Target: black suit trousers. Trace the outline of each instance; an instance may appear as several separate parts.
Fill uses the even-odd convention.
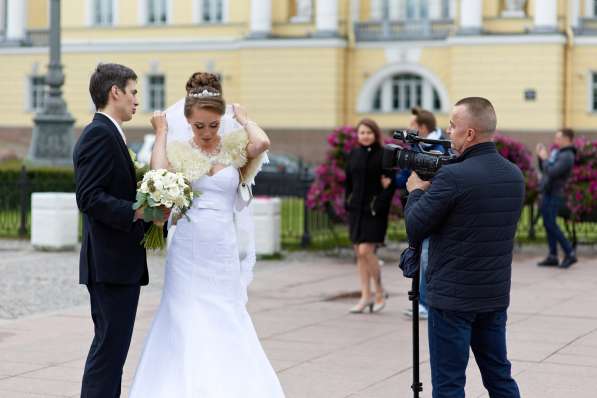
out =
[[[120,397],[123,368],[128,352],[132,336],[141,286],[98,283],[86,285],[90,294],[91,310],[95,333],[86,362],[82,384],[81,398],[115,398]]]

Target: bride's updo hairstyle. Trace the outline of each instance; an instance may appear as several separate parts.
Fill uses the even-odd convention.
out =
[[[185,100],[184,113],[187,118],[191,116],[194,109],[208,109],[220,115],[224,115],[226,108],[226,103],[222,96],[222,90],[220,80],[215,74],[202,72],[197,72],[190,77],[186,85],[187,95]]]

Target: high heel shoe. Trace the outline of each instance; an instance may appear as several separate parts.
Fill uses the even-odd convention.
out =
[[[385,289],[382,294],[383,300],[383,301],[378,303],[377,300],[377,296],[376,298],[373,302],[373,305],[370,312],[375,313],[381,312],[385,307],[386,305],[386,300],[388,299],[389,295]]]
[[[359,301],[356,305],[349,310],[349,313],[355,314],[359,314],[364,312],[368,307],[370,312],[373,312],[374,306],[374,302],[372,301]]]
[[[386,301],[384,300],[383,302],[379,303],[373,303],[371,310],[372,313],[378,313],[382,311],[385,307],[386,305]]]

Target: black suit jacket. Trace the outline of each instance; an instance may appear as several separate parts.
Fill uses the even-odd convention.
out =
[[[415,190],[410,193],[405,211],[406,229],[410,243],[422,242],[425,238],[430,237],[428,267],[425,275],[427,284],[426,301],[431,307],[454,311],[488,312],[508,308],[511,282],[512,255],[515,235],[525,196],[524,179],[519,168],[501,156],[492,141],[475,145],[464,152],[456,163],[443,166],[433,178],[431,186],[427,192]]]
[[[136,183],[134,166],[127,148],[114,123],[103,114],[96,114],[93,120],[83,131],[75,147],[73,156],[75,172],[77,205],[83,214],[83,236],[80,257],[80,284],[89,284],[94,282],[119,284],[146,285],[148,281],[148,274],[145,249],[140,245],[144,232],[144,225],[142,221],[133,222],[134,214],[132,207],[136,194]]]

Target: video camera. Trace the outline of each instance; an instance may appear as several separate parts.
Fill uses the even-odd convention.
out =
[[[430,180],[443,165],[451,163],[458,157],[450,153],[451,143],[449,140],[438,140],[419,137],[417,130],[398,130],[393,132],[393,138],[408,144],[417,144],[421,143],[425,144],[438,145],[442,147],[443,152],[437,150],[425,151],[421,146],[421,152],[403,148],[399,145],[393,144],[388,144],[384,146],[382,165],[383,169],[410,169],[416,172],[419,177],[424,180]]]

